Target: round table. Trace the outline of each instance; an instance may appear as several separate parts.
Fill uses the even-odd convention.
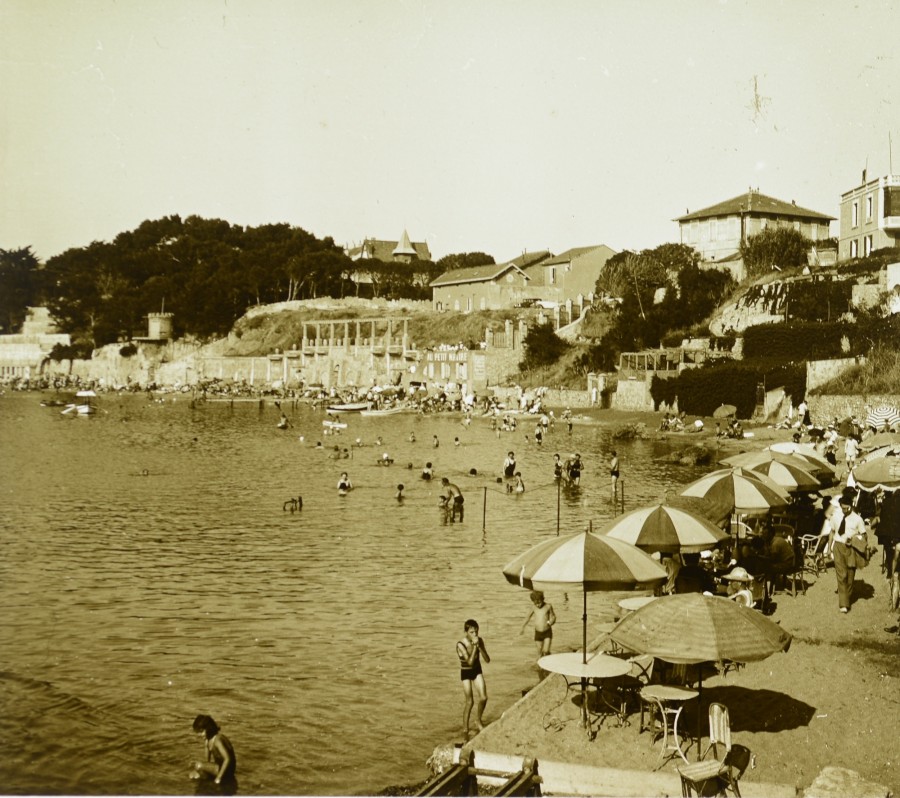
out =
[[[639,609],[655,600],[656,596],[638,596],[636,597],[629,597],[618,601],[618,606],[627,612],[631,612]]]
[[[698,691],[687,688],[670,685],[654,685],[646,685],[640,692],[642,699],[656,702],[660,708],[663,725],[663,737],[659,763],[656,769],[677,754],[686,762],[688,761],[681,745],[681,740],[678,733],[678,722],[685,702],[698,697]],[[668,721],[671,716],[672,725],[670,730]]]
[[[601,653],[589,654],[586,663],[582,651],[546,655],[538,660],[538,668],[561,675],[566,679],[567,691],[574,686],[580,686],[582,693],[582,724],[586,727],[589,739],[592,735],[586,699],[586,683],[588,679],[594,679],[599,681],[624,675],[630,671],[631,663],[619,658]]]

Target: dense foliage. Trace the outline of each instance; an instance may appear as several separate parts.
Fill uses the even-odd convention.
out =
[[[679,410],[696,415],[711,416],[716,408],[723,404],[731,404],[737,408],[737,415],[742,418],[750,418],[756,406],[758,385],[767,388],[784,386],[786,392],[793,396],[804,396],[806,373],[804,364],[766,364],[762,362],[728,361],[719,363],[712,362],[700,368],[686,370],[676,377],[665,379],[654,376],[651,385],[651,395],[655,403],[665,402],[671,406],[677,398]]]
[[[580,367],[587,371],[612,371],[621,352],[657,347],[666,335],[676,330],[687,330],[710,315],[722,300],[733,288],[733,280],[727,272],[699,269],[700,254],[692,248],[681,244],[666,244],[637,254],[632,252],[618,253],[609,260],[596,285],[597,293],[610,293],[622,299],[610,330],[581,357]]]
[[[0,250],[0,333],[13,333],[19,330],[26,317],[27,308],[40,303],[42,275],[39,270],[39,261],[29,246],[18,250]]]
[[[469,253],[460,253],[447,255],[439,259],[436,263],[438,274],[453,270],[484,265],[490,265],[495,263],[494,257],[482,252],[473,252]]]
[[[119,234],[112,243],[100,242],[69,250],[48,260],[44,273],[47,305],[62,330],[96,346],[145,334],[147,312],[173,311],[176,333],[203,337],[224,335],[249,306],[325,296],[340,297],[348,294],[421,299],[431,298],[428,283],[437,273],[436,265],[430,262],[386,263],[377,260],[351,261],[329,236],[321,240],[300,228],[281,223],[244,228],[221,220],[190,216],[183,220],[178,215],[142,223],[137,229]]]
[[[519,366],[520,370],[525,371],[550,365],[556,362],[565,352],[569,350],[571,345],[557,335],[551,322],[541,324],[530,327],[526,336],[523,341],[525,356]]]
[[[807,254],[813,243],[798,231],[787,227],[767,228],[741,242],[740,251],[748,277],[753,280],[775,269],[782,270],[807,265]]]

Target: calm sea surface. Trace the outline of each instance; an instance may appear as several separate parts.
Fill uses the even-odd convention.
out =
[[[274,405],[206,403],[193,408],[185,395],[158,404],[141,397],[100,396],[97,416],[79,419],[39,405],[37,394],[0,396],[0,613],[0,784],[5,793],[194,794],[197,784],[187,779],[189,764],[203,752],[190,724],[197,713],[212,714],[236,747],[240,794],[367,794],[427,777],[425,761],[436,745],[460,739],[462,698],[454,646],[466,617],[477,618],[493,661],[485,668],[490,697],[485,719],[495,718],[535,682],[531,634],[518,634],[530,606],[526,592],[507,583],[500,570],[514,556],[557,531],[557,488],[552,479],[552,454],[579,451],[585,463],[581,490],[558,497],[562,534],[598,527],[612,516],[607,469],[612,426],[558,424],[539,449],[533,441],[534,419],[498,437],[483,418],[466,428],[455,418],[436,416],[349,417],[342,435],[323,436],[323,412],[284,404],[294,428],[279,431]],[[655,463],[666,444],[618,441],[628,510],[653,501],[701,474],[697,469]],[[464,523],[443,525],[437,506],[438,484],[418,479],[425,461],[458,483],[466,498]],[[581,643],[581,592],[547,593],[560,618],[554,635],[557,651]],[[495,481],[509,449],[515,450],[527,490],[510,496]],[[352,447],[357,437],[363,441],[350,460],[335,460],[314,445]],[[334,487],[341,470],[348,470],[356,489],[340,498]],[[301,495],[303,512],[285,512],[284,501]],[[396,460],[390,468],[375,465],[384,450]],[[402,505],[394,497],[398,482],[407,485]],[[597,614],[603,599],[594,595],[588,604]]]

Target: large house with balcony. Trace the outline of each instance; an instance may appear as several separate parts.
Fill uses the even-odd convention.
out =
[[[432,305],[435,310],[450,310],[464,312],[471,312],[479,310],[497,310],[511,307],[531,296],[527,268],[550,257],[550,251],[538,251],[524,254],[502,264],[490,264],[451,270],[441,275],[430,283],[432,290]]]
[[[765,195],[751,188],[744,194],[694,212],[688,212],[674,220],[679,224],[680,243],[688,245],[699,251],[706,266],[719,265],[730,270],[737,281],[745,276],[740,250],[741,243],[768,228],[791,227],[813,242],[830,238],[830,224],[835,217],[798,206],[794,200],[789,202]]]
[[[584,298],[594,294],[597,280],[607,262],[617,252],[604,244],[569,249],[559,255],[535,262],[523,268],[530,281],[529,286],[532,294],[542,299],[563,305],[568,301],[581,304]]]
[[[841,260],[865,256],[878,249],[900,246],[900,175],[888,175],[867,181],[864,171],[861,184],[841,195],[838,255]]]

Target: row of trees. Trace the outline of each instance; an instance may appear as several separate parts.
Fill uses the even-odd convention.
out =
[[[363,296],[430,300],[429,282],[457,262],[493,262],[483,253],[449,256],[436,263],[421,260],[411,263],[384,262],[374,259],[351,261],[329,236],[322,240],[300,228],[281,223],[244,228],[221,220],[173,216],[143,223],[136,229],[119,234],[112,242],[98,242],[65,251],[41,264],[30,248],[0,252],[0,323],[5,333],[20,329],[28,305],[47,305],[61,330],[84,344],[98,346],[144,333],[146,313],[164,310],[175,313],[176,332],[203,337],[225,335],[248,307],[258,304],[322,297]]]

